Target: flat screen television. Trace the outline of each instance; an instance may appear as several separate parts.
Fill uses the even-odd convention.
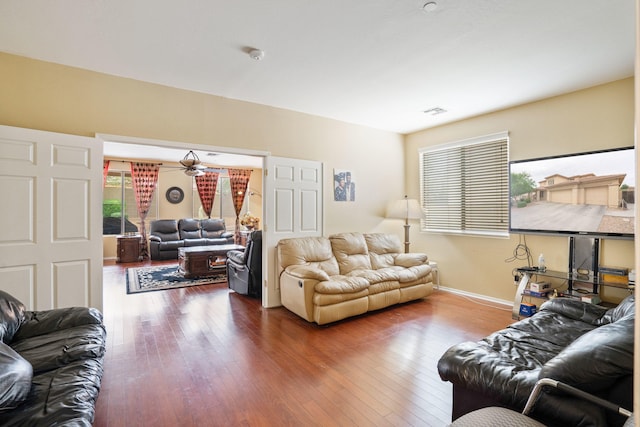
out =
[[[635,167],[635,158],[634,147],[621,148],[515,161],[509,162],[509,182],[510,200],[509,229],[510,233],[557,235],[580,235],[605,238],[634,239]]]

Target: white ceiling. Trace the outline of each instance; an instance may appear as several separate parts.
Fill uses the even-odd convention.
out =
[[[143,159],[147,161],[171,162],[164,165],[167,167],[181,167],[177,163],[187,155],[190,149],[179,149],[166,146],[153,145],[113,141],[104,138],[104,149],[103,153],[105,158],[128,160]],[[263,167],[263,158],[259,156],[254,156],[226,153],[213,150],[199,150],[192,150],[201,161],[203,165],[210,167],[249,167],[259,169]]]
[[[437,9],[429,14],[422,9],[427,0],[101,0],[3,0],[0,4],[0,51],[135,79],[298,111],[401,133],[405,133],[634,75],[634,0],[437,0]],[[252,60],[247,53],[251,47],[266,51],[263,61]],[[448,112],[433,116],[422,112],[435,106]]]

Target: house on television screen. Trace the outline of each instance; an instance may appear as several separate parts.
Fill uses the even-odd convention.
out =
[[[558,174],[551,175],[539,182],[539,186],[536,190],[535,200],[576,205],[584,204],[605,206],[609,208],[625,208],[634,201],[634,188],[621,185],[627,174],[619,174],[599,176],[592,173],[568,177]]]

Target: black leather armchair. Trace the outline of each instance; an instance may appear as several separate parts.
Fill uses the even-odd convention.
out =
[[[453,421],[470,412],[488,406],[501,406],[520,412],[525,406],[538,379],[551,378],[625,408],[633,407],[635,296],[630,294],[617,307],[609,309],[568,298],[555,298],[543,303],[535,315],[519,321],[476,342],[463,342],[448,349],[438,362],[440,378],[453,384]],[[580,400],[557,392],[541,393],[530,416],[549,426],[622,426],[627,418],[593,404],[587,400]]]
[[[247,295],[258,298],[262,297],[262,235],[260,230],[252,231],[248,238],[245,251],[229,251],[227,254],[227,275],[229,288],[240,294]]]
[[[6,292],[0,291],[0,425],[7,427],[40,426],[91,426],[94,419],[96,403],[100,389],[106,345],[106,331],[101,313],[94,308],[70,307],[36,311],[28,311],[24,304]]]

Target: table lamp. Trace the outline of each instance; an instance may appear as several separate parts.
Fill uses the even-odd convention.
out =
[[[388,218],[393,218],[404,219],[405,221],[404,227],[405,231],[404,248],[406,253],[408,253],[410,244],[409,237],[409,229],[410,231],[409,219],[421,219],[423,212],[418,201],[415,199],[410,199],[405,195],[403,199],[392,202],[388,205],[386,216]]]

